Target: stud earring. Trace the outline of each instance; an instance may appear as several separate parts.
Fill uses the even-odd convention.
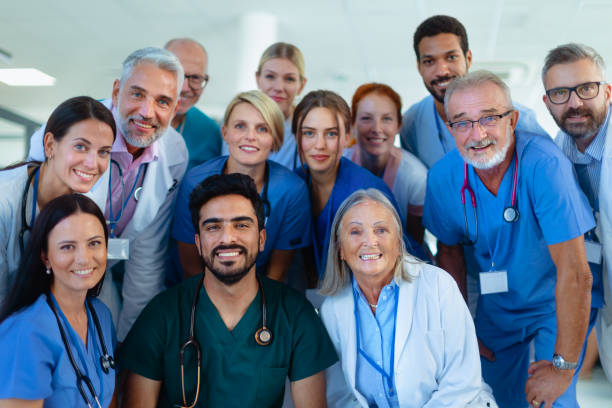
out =
[[[51,270],[48,266],[46,269],[46,273],[47,275],[51,275]]]

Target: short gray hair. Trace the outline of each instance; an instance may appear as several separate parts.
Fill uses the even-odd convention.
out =
[[[420,261],[407,252],[403,239],[403,230],[401,220],[396,210],[387,197],[377,189],[370,188],[368,189],[361,189],[354,192],[347,198],[343,202],[335,214],[330,233],[330,240],[327,254],[327,258],[324,277],[320,289],[320,293],[324,295],[334,295],[350,281],[351,272],[349,267],[346,262],[340,259],[340,234],[344,217],[349,210],[355,206],[367,201],[373,201],[383,206],[391,212],[396,226],[399,240],[400,249],[400,253],[394,269],[394,278],[397,282],[402,279],[409,282],[413,279],[409,274],[405,265],[405,259],[412,260],[418,263]]]
[[[561,64],[572,63],[583,59],[587,59],[594,63],[600,72],[603,78],[605,75],[605,63],[600,54],[595,51],[592,47],[583,44],[575,43],[568,43],[559,46],[549,51],[545,59],[541,74],[542,76],[542,81],[545,87],[545,78],[547,73],[554,65]]]
[[[146,62],[151,63],[163,70],[176,74],[177,84],[177,101],[181,91],[184,79],[184,70],[178,58],[171,52],[161,48],[153,47],[146,47],[133,52],[124,60],[122,72],[120,80],[120,86],[122,87],[127,79],[132,75],[134,67],[139,64]]]
[[[512,100],[510,90],[504,81],[492,72],[485,70],[477,70],[469,73],[462,77],[458,77],[452,80],[445,93],[444,104],[445,112],[449,121],[448,105],[451,97],[454,92],[463,90],[476,88],[487,83],[491,83],[502,89],[508,108],[513,109]]]

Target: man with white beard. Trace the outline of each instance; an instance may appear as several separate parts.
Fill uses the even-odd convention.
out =
[[[573,176],[571,164],[550,138],[516,129],[519,113],[513,107],[509,89],[501,79],[488,71],[476,71],[454,80],[445,92],[445,111],[457,148],[444,157],[430,169],[422,223],[439,239],[438,264],[454,277],[465,297],[466,287],[464,248],[470,252],[478,267],[480,296],[475,321],[484,379],[492,388],[499,407],[551,406],[556,400],[561,406],[577,406],[575,388],[586,335],[594,322],[597,310],[591,310],[591,292],[592,276],[586,260],[583,235],[595,225],[588,203]],[[536,362],[529,364],[529,345],[534,342]]]
[[[112,312],[119,342],[123,340],[142,309],[153,297],[164,289],[169,227],[177,189],[186,170],[188,155],[183,137],[169,126],[176,112],[184,77],[183,68],[175,55],[164,49],[150,47],[135,51],[127,57],[123,64],[121,78],[113,81],[112,98],[102,101],[113,113],[117,126],[117,135],[111,151],[111,164],[89,195],[94,199],[105,213],[110,232],[110,238],[108,247],[109,259],[105,281],[100,297]],[[32,136],[29,158],[40,160],[42,154],[42,130]]]

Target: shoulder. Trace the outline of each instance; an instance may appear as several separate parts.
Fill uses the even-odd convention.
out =
[[[201,110],[194,106],[187,111],[186,116],[186,120],[192,121],[196,122],[197,125],[209,128],[213,128],[217,130],[219,129],[219,125],[214,120],[204,113]]]
[[[187,148],[183,137],[174,129],[169,125],[166,131],[155,143],[159,143],[159,153],[160,157],[163,157],[168,166],[187,162],[188,156]]]
[[[183,183],[188,186],[191,186],[191,189],[208,177],[215,174],[220,174],[224,164],[227,159],[227,156],[220,156],[209,160],[202,164],[196,166],[189,170],[186,174],[184,178]]]
[[[269,167],[270,175],[270,182],[276,186],[281,185],[284,191],[297,191],[302,190],[306,191],[306,184],[301,176],[272,160],[268,160],[267,163]]]
[[[458,174],[460,173],[463,177],[463,170],[464,162],[459,153],[457,149],[455,148],[445,155],[430,168],[428,172],[428,178],[432,180],[445,180],[449,179],[449,174]]]
[[[405,112],[403,116],[403,121],[407,121],[406,125],[407,124],[411,124],[413,121],[417,120],[426,108],[428,104],[433,104],[431,95],[427,95],[422,99],[418,102],[410,106]]]
[[[562,152],[552,139],[547,136],[525,131],[516,131],[516,144],[519,157],[522,162],[521,169],[527,168],[538,169],[536,168],[564,165],[570,165],[569,159]]]
[[[338,178],[341,178],[341,183],[347,183],[351,187],[364,188],[373,187],[381,189],[383,185],[385,192],[388,188],[382,179],[378,178],[368,170],[363,167],[356,164],[347,158],[342,156],[340,163],[340,167],[338,173]]]
[[[13,207],[20,202],[28,178],[27,169],[27,164],[13,169],[0,171],[0,189],[3,193],[0,198],[0,206],[7,208],[9,207]],[[5,210],[3,209],[3,215]]]
[[[57,326],[52,312],[46,301],[46,295],[42,294],[38,298],[33,304],[18,311],[11,315],[0,324],[0,344],[5,345],[9,337],[17,338],[21,341],[31,343],[32,341],[37,342],[35,339],[41,339],[50,337],[49,334],[55,330]]]
[[[400,166],[407,170],[417,174],[426,177],[427,173],[427,169],[419,159],[413,154],[404,149],[398,148],[401,152],[401,161]],[[403,175],[403,172],[398,172],[398,173]]]

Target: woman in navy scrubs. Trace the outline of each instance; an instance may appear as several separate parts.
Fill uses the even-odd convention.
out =
[[[115,382],[113,352],[116,340],[110,312],[103,303],[95,298],[102,284],[106,267],[108,234],[103,214],[92,200],[80,194],[62,195],[49,202],[37,217],[26,252],[28,256],[22,257],[17,278],[0,314],[0,406],[7,408],[20,407],[107,407],[112,405]]]

